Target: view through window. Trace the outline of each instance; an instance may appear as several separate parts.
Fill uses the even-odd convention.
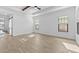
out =
[[[58,32],[68,32],[68,17],[66,16],[61,16],[63,17],[59,17],[58,20]]]

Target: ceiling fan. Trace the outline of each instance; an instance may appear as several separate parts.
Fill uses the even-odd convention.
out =
[[[32,6],[27,6],[23,8],[22,11],[24,11],[30,7]],[[42,9],[37,6],[33,6],[39,10],[40,10]]]

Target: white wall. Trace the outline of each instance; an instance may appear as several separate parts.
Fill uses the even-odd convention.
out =
[[[76,20],[75,24],[76,22],[75,26],[76,34],[75,32],[76,36],[76,41],[79,45],[79,34],[77,34],[77,22],[79,22],[79,7],[76,7],[76,11],[75,9],[76,15],[75,14],[76,18]]]
[[[10,9],[6,7],[7,8],[2,8],[1,6],[0,11],[0,13],[3,14],[8,14],[6,15],[11,14],[13,16],[13,20],[12,18],[13,23],[12,28],[13,26],[13,36],[24,34],[32,33],[33,28],[32,27],[33,23],[32,25],[32,17],[28,12],[27,14],[14,10]]]
[[[40,15],[33,18],[35,19],[39,19],[40,26],[39,24],[40,28],[38,32],[44,34],[52,35],[57,36],[68,38],[75,39],[75,33],[74,35],[75,31],[75,8],[74,7],[70,7],[70,8],[63,9],[58,11],[47,13],[43,15]],[[69,31],[67,32],[58,32],[58,17],[60,17],[61,16],[68,16],[69,20],[68,19],[69,25]]]
[[[32,27],[33,23],[32,25],[32,19],[30,15],[20,14],[16,14],[14,15],[13,24],[13,34],[14,36],[24,34],[32,33],[33,28]]]

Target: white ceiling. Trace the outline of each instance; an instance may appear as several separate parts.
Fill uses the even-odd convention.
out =
[[[15,8],[22,9],[26,6],[13,6]],[[12,7],[12,6],[11,5],[11,7]]]
[[[29,10],[30,13],[35,13],[33,12],[41,11],[37,9],[33,7],[33,6],[29,8],[24,11],[21,10],[25,7],[27,6],[6,6],[6,8],[8,8],[18,11],[20,11],[25,13],[26,11],[26,14]],[[42,10],[51,6],[39,6],[38,7],[42,9],[40,10]]]
[[[22,9],[27,6],[13,6],[15,8]],[[39,8],[44,9],[50,6],[38,6]],[[33,7],[32,5],[31,9],[35,8]],[[12,7],[12,6],[11,5],[11,7]]]
[[[24,11],[21,10],[25,7],[27,6],[0,6],[0,9],[5,9],[3,10],[10,11],[8,10],[13,11],[20,13],[23,13],[28,14],[28,13],[33,15],[33,13],[41,12],[42,11],[43,12],[52,8],[53,8],[53,9],[57,7],[58,6],[37,6],[42,9],[41,10],[37,10],[39,9],[33,7],[33,6],[29,8]]]

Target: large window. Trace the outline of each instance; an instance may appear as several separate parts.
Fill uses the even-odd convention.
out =
[[[61,16],[63,17],[59,17],[58,20],[58,32],[68,32],[68,17],[66,16]]]

